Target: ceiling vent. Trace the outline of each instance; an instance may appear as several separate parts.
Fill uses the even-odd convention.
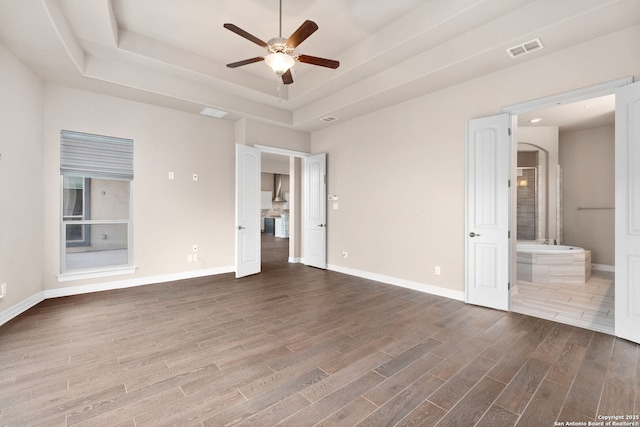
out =
[[[524,55],[541,49],[544,47],[541,42],[539,38],[530,41],[507,49],[508,54],[513,58],[519,57]]]
[[[337,120],[337,117],[331,116],[326,116],[320,119],[321,120],[325,122],[331,122]]]
[[[225,117],[228,113],[228,112],[220,110],[215,109],[210,107],[204,107],[200,114],[211,117],[217,118],[221,118]]]

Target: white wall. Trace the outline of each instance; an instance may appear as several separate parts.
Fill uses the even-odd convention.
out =
[[[235,127],[235,139],[236,143],[250,146],[261,145],[306,153],[310,152],[311,137],[309,133],[275,125],[251,119],[244,118],[237,121]]]
[[[0,44],[0,228],[0,283],[7,283],[7,295],[0,300],[0,313],[29,298],[42,291],[43,229],[42,215],[43,205],[42,138],[43,86],[36,76],[31,72]]]
[[[577,131],[565,132],[560,133],[560,159],[563,170],[564,196],[564,240],[566,244],[584,247],[592,251],[592,263],[610,266],[614,266],[615,230],[615,209],[577,210],[577,207],[615,207],[615,137],[614,126],[605,126]]]
[[[49,289],[118,280],[149,277],[234,266],[234,213],[235,163],[234,126],[233,122],[182,112],[55,85],[47,85],[45,90],[44,149],[44,215],[45,231],[44,288]],[[134,225],[134,261],[138,269],[134,275],[59,283],[57,279],[60,252],[59,233],[59,136],[62,129],[134,139],[133,215]],[[191,253],[193,244],[199,244],[199,263],[187,261],[187,255]],[[192,180],[192,173],[200,175],[197,183]],[[167,179],[170,171],[176,175],[174,180]]]
[[[464,152],[465,122],[470,119],[499,113],[502,107],[626,76],[640,77],[640,53],[636,42],[640,37],[640,25],[629,29],[442,90],[316,132],[310,137],[306,133],[245,119],[235,123],[54,85],[43,86],[36,77],[0,46],[0,155],[0,198],[3,207],[0,224],[0,281],[9,283],[9,295],[0,301],[0,312],[44,290],[106,282],[111,278],[58,283],[60,241],[59,131],[65,129],[134,139],[135,177],[133,187],[135,264],[139,267],[133,279],[231,266],[234,261],[234,142],[270,145],[297,151],[328,152],[328,194],[339,194],[339,210],[328,210],[329,264],[458,291],[464,290]],[[200,265],[186,262],[193,243],[200,245]],[[27,191],[12,185],[18,176]],[[191,173],[199,173],[200,182],[191,182]],[[442,275],[434,275],[434,265],[441,265]],[[168,181],[167,172],[174,171],[176,180]],[[342,258],[342,250],[348,250],[349,258]]]
[[[491,74],[318,131],[312,134],[312,152],[328,152],[328,193],[339,195],[339,210],[328,210],[328,263],[338,268],[363,271],[460,292],[464,291],[465,167],[464,162],[465,124],[469,119],[498,114],[503,107],[631,75],[640,78],[640,50],[636,48],[640,35],[640,25],[560,52],[525,62],[514,61],[514,67]],[[435,265],[441,266],[441,275],[434,275]],[[342,250],[348,250],[348,258],[342,258]]]

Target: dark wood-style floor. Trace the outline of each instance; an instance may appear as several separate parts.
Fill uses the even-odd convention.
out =
[[[81,425],[110,426],[221,426],[225,425],[292,426],[420,426],[553,426],[555,422],[598,421],[600,416],[637,416],[640,412],[640,372],[638,346],[608,335],[519,314],[501,312],[332,272],[286,263],[286,241],[267,236],[262,274],[238,280],[227,275],[47,300],[0,328],[0,425],[50,426]]]

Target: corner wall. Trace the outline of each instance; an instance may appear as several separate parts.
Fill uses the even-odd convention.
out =
[[[79,287],[125,280],[143,282],[165,277],[187,277],[216,272],[234,271],[234,215],[235,161],[234,122],[226,121],[51,84],[47,84],[45,91],[44,146],[44,288],[49,291],[60,288]],[[61,129],[134,139],[133,220],[133,242],[135,274],[59,283],[56,276],[59,272],[60,238],[59,140]],[[189,262],[187,256],[191,253],[193,243],[199,246],[197,262]],[[175,179],[168,180],[168,172],[174,172]],[[198,181],[191,180],[194,173],[199,175]]]
[[[640,39],[640,26],[636,26],[538,59],[533,54],[525,62],[514,61],[515,66],[434,93],[353,119],[313,133],[311,145],[313,153],[328,152],[328,193],[339,195],[339,210],[328,210],[328,262],[337,269],[394,278],[400,281],[408,281],[426,289],[432,287],[464,293],[465,251],[465,124],[470,119],[499,114],[503,107],[600,83],[631,75],[640,78],[640,54],[636,41]],[[435,266],[441,266],[441,275],[435,275]],[[348,250],[348,259],[342,256],[342,250]]]
[[[0,315],[20,303],[32,304],[38,302],[43,288],[43,271],[42,267],[43,255],[43,170],[42,141],[43,85],[36,76],[0,44],[0,121],[0,204],[2,208],[0,214],[0,283],[7,283],[7,295],[0,300]]]

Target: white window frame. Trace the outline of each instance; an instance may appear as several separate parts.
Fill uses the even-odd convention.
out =
[[[133,177],[121,178],[110,176],[102,176],[98,174],[94,176],[87,176],[81,173],[66,173],[66,175],[87,178],[92,178],[110,180],[118,180],[128,182],[129,188],[128,217],[102,220],[80,219],[71,221],[65,220],[64,213],[64,175],[61,171],[60,178],[59,193],[60,201],[60,274],[57,275],[58,282],[63,282],[77,280],[135,273],[136,269],[134,265],[133,236]],[[67,270],[67,254],[66,227],[69,223],[80,225],[99,225],[122,224],[126,225],[127,231],[127,263],[102,267],[92,267],[81,269],[75,269]]]

